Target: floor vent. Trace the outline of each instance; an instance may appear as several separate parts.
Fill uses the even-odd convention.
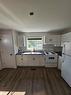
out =
[[[33,70],[37,70],[34,68],[30,69]]]

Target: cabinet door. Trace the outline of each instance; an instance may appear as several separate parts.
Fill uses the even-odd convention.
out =
[[[44,55],[40,55],[39,58],[39,66],[44,66],[45,64],[45,59]]]
[[[44,66],[45,62],[44,61],[44,56],[42,55],[34,55],[33,58],[33,66]]]
[[[31,55],[23,55],[23,65],[26,66],[33,66],[33,56]]]
[[[31,65],[35,66],[39,66],[39,59],[37,55],[33,55],[32,58],[32,59],[33,64]]]
[[[17,66],[23,66],[23,56],[21,55],[16,55],[16,60]]]

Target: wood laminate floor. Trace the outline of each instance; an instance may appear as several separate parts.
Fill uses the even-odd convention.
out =
[[[1,71],[0,72],[0,95],[71,95],[71,89],[63,79],[61,78],[60,73],[57,69],[53,68],[55,69],[38,68],[33,68],[29,67],[31,68],[25,68],[9,69],[5,69]]]

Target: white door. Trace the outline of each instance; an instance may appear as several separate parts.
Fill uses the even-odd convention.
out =
[[[12,36],[11,32],[6,33],[8,32],[4,33],[1,33],[0,36],[0,42],[1,52],[2,66],[4,68],[16,68],[15,58],[13,44]]]

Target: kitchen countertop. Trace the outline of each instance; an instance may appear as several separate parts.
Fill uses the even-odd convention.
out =
[[[53,52],[40,51],[30,52],[32,51],[27,51],[23,52],[20,52],[15,55],[47,55],[58,54]]]
[[[33,52],[29,51],[31,52],[27,51],[25,52],[19,52],[15,55],[23,55],[21,54],[26,55],[45,55],[45,52],[43,51],[37,51]]]

